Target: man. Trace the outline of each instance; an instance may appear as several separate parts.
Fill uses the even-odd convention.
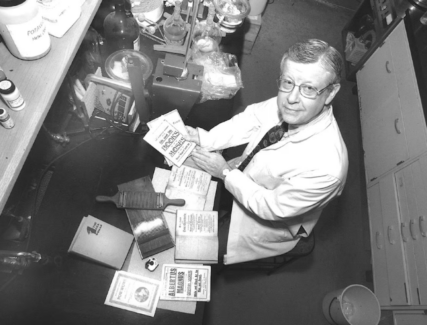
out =
[[[225,188],[234,196],[226,254],[224,258],[224,264],[230,264],[279,255],[291,250],[302,236],[308,236],[312,231],[324,207],[335,197],[341,194],[345,183],[348,166],[347,150],[332,111],[331,103],[340,88],[340,79],[343,63],[340,53],[325,42],[313,39],[292,46],[284,55],[280,63],[281,73],[278,83],[279,92],[277,96],[266,101],[248,106],[245,111],[207,132],[201,129],[187,128],[190,134],[188,139],[197,143],[200,147],[193,152],[193,158],[197,165],[211,174],[224,180]],[[248,143],[242,156],[228,162],[220,155],[212,151],[240,145]],[[273,143],[252,156],[251,154],[258,145],[264,148],[268,141]],[[275,134],[268,132],[276,126]],[[259,141],[267,134],[267,140]]]

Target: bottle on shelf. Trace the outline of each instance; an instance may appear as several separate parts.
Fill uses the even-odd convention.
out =
[[[194,46],[195,50],[198,50],[202,52],[210,52],[218,50],[222,37],[222,33],[217,23],[214,22],[215,13],[215,9],[212,3],[209,7],[208,15],[205,21],[197,23],[193,34]]]
[[[181,16],[181,1],[175,1],[175,6],[173,14],[167,18],[163,25],[164,31],[165,40],[167,44],[176,45],[183,45],[187,31],[185,22]]]
[[[108,55],[116,51],[123,49],[129,49],[140,50],[140,33],[139,26],[135,18],[125,11],[125,2],[122,0],[115,3],[115,10],[107,15],[104,21],[103,28]]]
[[[46,55],[51,50],[51,41],[45,24],[39,11],[40,10],[35,0],[0,0],[0,33],[9,51],[16,57],[23,60],[33,60],[38,59]]]

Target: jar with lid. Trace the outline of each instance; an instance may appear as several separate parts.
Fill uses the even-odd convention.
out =
[[[140,34],[139,25],[133,15],[126,12],[125,7],[125,2],[123,1],[117,1],[115,5],[115,10],[106,16],[103,26],[108,55],[118,50],[127,49],[140,50]]]
[[[1,81],[0,82],[0,94],[4,101],[5,101],[11,110],[17,111],[22,110],[25,106],[25,102],[20,92],[13,82],[10,80],[6,79]]]
[[[165,40],[167,44],[178,45],[183,45],[186,33],[186,25],[185,21],[181,18],[181,1],[175,1],[175,6],[173,15],[169,16],[164,23],[164,32]]]
[[[51,41],[47,29],[35,0],[0,0],[0,32],[9,51],[17,58],[25,60],[33,60],[38,59],[44,56],[50,51],[51,45]]]

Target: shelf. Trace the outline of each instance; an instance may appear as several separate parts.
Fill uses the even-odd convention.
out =
[[[0,65],[9,79],[13,81],[20,91],[26,102],[26,107],[20,112],[8,111],[15,122],[15,127],[11,129],[0,128],[0,180],[0,212],[2,211],[12,189],[45,118],[84,37],[95,15],[102,0],[87,0],[83,3],[81,17],[62,38],[51,37],[51,50],[45,57],[32,61],[26,61],[18,59],[11,55],[3,43],[0,44]],[[1,106],[6,106],[2,101]]]
[[[384,41],[391,32],[399,23],[403,18],[405,14],[405,11],[410,4],[406,1],[402,0],[363,0],[350,21],[346,25],[342,31],[342,35],[343,50],[345,51],[346,40],[348,32],[357,32],[359,27],[359,23],[365,15],[370,15],[373,20],[375,36],[375,40],[367,51],[355,65],[345,60],[346,80],[356,82],[356,73],[362,68],[364,64],[375,51],[379,47],[384,43]],[[383,5],[387,7],[385,10],[381,11],[381,6]],[[388,15],[391,15],[391,20],[387,20]]]

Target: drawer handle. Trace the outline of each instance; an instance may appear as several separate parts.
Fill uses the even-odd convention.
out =
[[[413,240],[416,240],[417,238],[415,227],[415,220],[411,219],[410,224],[410,233]]]
[[[389,226],[388,229],[388,239],[390,244],[393,245],[396,243],[394,236],[394,231],[393,226]]]
[[[396,118],[394,122],[396,132],[398,133],[396,134],[401,134],[401,131],[399,125],[400,119],[398,118]]]
[[[427,234],[425,225],[426,221],[426,217],[424,216],[420,216],[419,219],[419,226],[421,234],[423,237],[427,237]]]
[[[390,68],[390,62],[388,61],[386,61],[385,66],[387,72],[390,73],[392,72]]]
[[[378,249],[382,249],[383,247],[381,238],[381,234],[378,230],[376,233],[376,245]]]
[[[406,223],[403,223],[402,221],[401,226],[401,235],[404,242],[407,242],[408,241],[408,237],[406,236],[405,235],[405,230],[404,230],[406,227]]]

